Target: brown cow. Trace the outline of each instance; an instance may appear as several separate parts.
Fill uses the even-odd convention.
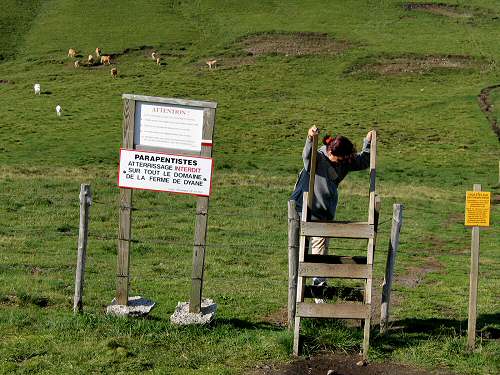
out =
[[[101,50],[102,49],[98,47],[95,49],[96,55],[96,57],[100,57]]]
[[[68,51],[68,57],[74,58],[76,56],[77,52],[75,49],[71,48]]]
[[[213,68],[215,69],[217,66],[217,60],[213,59],[215,60],[210,60],[206,61],[206,63],[211,71],[212,67]]]
[[[112,68],[110,72],[112,77],[115,78],[117,77],[118,72],[116,68]]]
[[[110,56],[101,56],[101,60],[100,58],[101,64],[107,65],[110,65]]]
[[[91,64],[92,64],[94,60],[93,55],[89,55],[88,58],[88,63]]]

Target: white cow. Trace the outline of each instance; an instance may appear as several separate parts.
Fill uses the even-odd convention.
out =
[[[56,109],[57,116],[61,116],[62,109],[60,105],[58,105],[57,104]]]
[[[34,83],[34,89],[35,95],[40,95],[41,92],[41,88],[40,84],[36,83],[35,85]]]

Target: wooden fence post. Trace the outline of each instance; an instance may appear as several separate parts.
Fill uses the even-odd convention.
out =
[[[385,276],[383,284],[381,307],[380,329],[380,333],[384,334],[387,329],[389,318],[390,299],[393,275],[395,260],[399,244],[399,237],[402,224],[403,210],[403,206],[400,204],[393,204],[393,212],[391,232],[386,264]]]
[[[85,270],[86,254],[88,235],[89,211],[92,201],[92,195],[90,185],[86,184],[81,184],[79,199],[80,201],[80,215],[79,232],[78,245],[77,262],[75,282],[75,289],[73,310],[74,314],[83,311],[83,300],[84,278]]]
[[[130,260],[131,238],[132,203],[133,189],[120,188],[120,206],[119,217],[118,240],[116,296],[116,303],[120,305],[128,305],[129,287],[129,268]],[[123,134],[122,147],[126,149],[132,149],[134,145],[134,136],[135,100],[125,98],[123,112]]]
[[[467,345],[469,350],[473,350],[475,346],[476,327],[477,309],[477,295],[478,285],[479,263],[480,235],[479,230],[480,230],[479,226],[472,226],[471,251],[471,258],[470,281],[469,296],[468,319],[468,336]],[[482,188],[480,184],[473,184],[473,191],[480,192]]]
[[[299,241],[300,219],[296,209],[296,205],[295,201],[291,200],[288,203],[288,260],[289,268],[288,301],[288,328],[289,330],[293,329],[296,309],[297,288],[298,268],[299,246]]]

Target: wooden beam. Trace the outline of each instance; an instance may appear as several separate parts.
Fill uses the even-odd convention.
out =
[[[295,316],[296,301],[297,293],[298,266],[299,250],[299,239],[300,219],[296,210],[296,205],[295,201],[291,200],[288,203],[288,262],[289,266],[288,291],[288,329],[292,330]]]
[[[480,237],[479,226],[472,227],[471,248],[471,257],[470,280],[469,296],[468,319],[468,334],[467,345],[469,350],[474,350],[475,345],[477,310],[477,296],[479,272]],[[473,184],[473,191],[481,191],[482,189],[481,184]]]
[[[301,235],[309,236],[324,237],[346,238],[363,239],[370,239],[374,237],[374,224],[369,224],[365,222],[342,223],[334,222],[329,223],[317,222],[301,222]]]
[[[77,257],[77,264],[75,282],[75,290],[73,310],[75,314],[83,311],[83,296],[84,284],[85,268],[88,237],[89,213],[92,200],[92,194],[89,184],[81,184],[81,188],[79,197],[80,203],[80,218]]]
[[[209,197],[198,197],[197,201],[195,230],[193,254],[193,265],[191,281],[191,286],[189,310],[190,313],[200,313],[201,309],[202,294],[204,277],[205,257],[208,219]],[[204,108],[202,139],[212,140],[215,124],[215,108]],[[204,157],[212,157],[212,146],[202,145],[200,155]]]
[[[367,264],[367,256],[348,256],[326,255],[310,254],[306,254],[304,261],[310,263],[315,263],[338,264]]]
[[[371,306],[367,304],[346,303],[342,304],[326,304],[304,303],[297,303],[297,316],[309,318],[329,318],[352,319],[366,319],[370,313]]]
[[[348,264],[333,264],[311,263],[300,263],[298,272],[300,277],[320,277],[335,278],[358,279],[366,279],[372,277],[372,268],[370,265]]]
[[[120,195],[119,226],[118,243],[117,266],[116,297],[116,303],[122,305],[128,305],[129,283],[129,265],[131,244],[132,196],[132,189],[128,189],[120,188]],[[130,99],[125,99],[123,111],[123,134],[122,147],[126,149],[133,149],[135,118],[135,101]]]
[[[384,334],[387,329],[389,318],[389,313],[391,292],[393,275],[395,260],[399,244],[399,237],[402,224],[403,215],[403,206],[400,204],[393,204],[393,213],[390,239],[387,257],[384,281],[382,287],[381,313],[380,324],[380,333]]]

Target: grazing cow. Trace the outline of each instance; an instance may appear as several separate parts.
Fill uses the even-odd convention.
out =
[[[68,57],[74,58],[75,57],[77,53],[75,49],[71,48],[68,51]]]
[[[96,57],[100,57],[101,50],[98,46],[95,50],[96,54]]]
[[[110,65],[110,56],[101,56],[101,60],[100,58],[101,64],[107,65]]]
[[[156,60],[158,56],[157,52],[153,51],[151,55],[152,59],[155,60]]]
[[[112,68],[110,72],[112,77],[115,78],[117,77],[118,72],[116,68]]]
[[[35,85],[34,83],[34,89],[35,95],[40,95],[41,89],[40,84],[36,83]]]
[[[91,64],[92,64],[94,60],[93,55],[89,55],[88,58],[88,63]]]
[[[157,57],[156,60],[157,65],[161,65],[161,58],[159,57]]]
[[[77,68],[81,65],[80,64],[79,60],[76,60],[74,63],[74,67]]]
[[[61,117],[59,116],[61,116],[62,109],[60,105],[58,105],[56,106],[56,110],[57,116]]]
[[[210,60],[206,61],[206,63],[211,71],[212,67],[213,68],[215,69],[217,66],[217,60],[213,59],[215,60]]]

